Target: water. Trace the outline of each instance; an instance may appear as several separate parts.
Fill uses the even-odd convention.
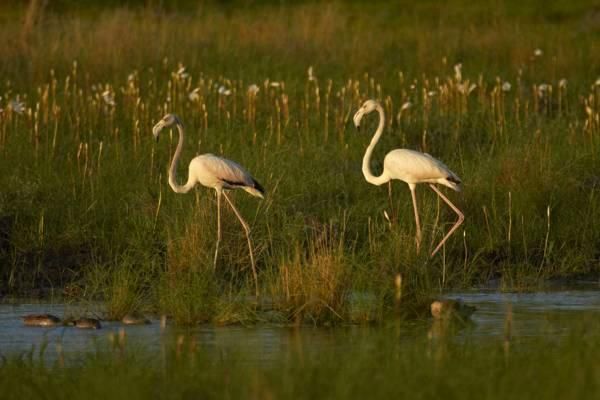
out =
[[[40,328],[24,326],[21,317],[26,314],[49,313],[62,317],[69,308],[62,304],[16,302],[0,304],[0,355],[11,355],[26,354],[34,348],[34,355],[46,344],[44,358],[56,358],[58,343],[67,356],[106,349],[111,333],[117,336],[121,330],[125,331],[128,345],[138,345],[153,351],[160,351],[162,343],[174,343],[184,333],[188,344],[191,340],[204,353],[224,357],[229,352],[242,352],[247,361],[254,363],[277,359],[291,352],[318,353],[323,350],[339,350],[359,344],[368,346],[368,340],[374,331],[387,328],[379,326],[347,326],[332,328],[303,327],[299,329],[268,324],[251,327],[235,326],[216,327],[207,325],[188,329],[179,328],[169,325],[162,331],[158,320],[153,320],[151,325],[125,326],[118,322],[103,322],[103,330],[83,330],[70,327]],[[600,290],[573,290],[566,291],[527,293],[469,292],[449,294],[447,298],[459,298],[466,303],[477,306],[477,310],[472,317],[473,323],[453,334],[461,339],[482,340],[495,340],[504,337],[507,311],[510,306],[512,314],[512,338],[552,337],[568,334],[573,322],[585,317],[600,316]],[[412,322],[401,327],[403,340],[415,340],[428,334],[431,324],[430,320]]]

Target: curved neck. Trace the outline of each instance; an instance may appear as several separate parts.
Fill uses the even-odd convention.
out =
[[[385,118],[383,109],[380,104],[376,104],[376,110],[378,111],[380,120],[379,121],[378,127],[364,155],[362,165],[362,171],[365,178],[369,183],[376,185],[380,185],[389,181],[389,177],[385,173],[385,169],[380,176],[374,176],[371,170],[370,165],[371,156],[375,146],[379,140],[383,132]]]
[[[194,184],[193,180],[191,175],[188,175],[188,180],[186,184],[182,186],[177,184],[176,176],[176,172],[179,159],[182,150],[184,138],[184,130],[182,124],[176,121],[177,128],[179,133],[179,137],[178,144],[172,159],[169,171],[169,184],[173,190],[177,193],[186,193],[193,188]]]

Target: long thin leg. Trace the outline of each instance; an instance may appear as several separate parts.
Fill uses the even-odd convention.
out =
[[[221,191],[217,189],[216,193],[217,201],[217,238],[215,251],[214,256],[213,270],[216,270],[218,256],[219,246],[221,239]]]
[[[388,183],[388,197],[390,209],[390,217],[389,219],[390,225],[395,222],[396,218],[395,211],[395,209],[393,201],[392,184],[392,180],[391,179]]]
[[[229,204],[239,220],[245,232],[247,240],[251,262],[252,271],[255,283],[255,287],[256,297],[259,297],[259,291],[257,275],[253,253],[253,251],[250,236],[250,228],[234,205],[225,192],[222,193],[228,203]]]
[[[443,200],[449,205],[458,216],[458,220],[434,250],[431,255],[433,257],[445,242],[454,232],[461,225],[464,220],[464,215],[449,199],[445,197],[439,189],[433,184],[428,184],[438,195]]]
[[[413,205],[416,225],[416,239],[417,253],[419,253],[420,249],[421,240],[422,236],[421,235],[421,231],[419,215],[417,206],[416,195],[415,191],[416,185],[412,184],[409,184],[409,188],[410,188]]]

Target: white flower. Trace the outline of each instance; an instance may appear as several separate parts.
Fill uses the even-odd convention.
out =
[[[218,90],[218,93],[224,96],[229,96],[231,94],[231,90],[226,88],[225,86],[220,86]]]
[[[430,97],[432,97],[436,95],[437,93],[437,92],[433,90],[431,91],[430,91],[426,94]]]
[[[567,87],[567,83],[568,83],[566,79],[564,78],[560,80],[558,84],[559,88],[561,88],[565,89]]]
[[[11,100],[8,104],[8,108],[14,112],[18,114],[23,114],[25,111],[25,104],[19,100],[18,96],[15,100]]]
[[[248,94],[252,95],[256,95],[260,90],[260,88],[255,84],[253,84],[249,86],[247,90]]]
[[[129,74],[127,79],[128,83],[130,83],[134,82],[135,78],[135,73],[131,73]]]
[[[281,86],[281,83],[279,82],[270,82],[270,86],[276,88]]]
[[[463,82],[465,83],[459,84],[457,86],[458,90],[462,93],[467,95],[471,93],[477,86],[476,84],[471,84],[470,86],[468,81]]]
[[[539,85],[538,85],[537,89],[538,95],[539,97],[543,97],[545,96],[547,91],[550,89],[550,85],[546,84],[547,83],[543,83]]]
[[[505,81],[502,85],[502,91],[507,92],[509,92],[510,91],[512,87],[510,83],[507,81]]]
[[[176,73],[176,76],[180,79],[185,79],[190,75],[186,72],[186,68],[183,66],[181,66]]]
[[[114,94],[108,89],[102,93],[102,97],[104,101],[107,105],[114,106],[115,106],[116,102],[115,104]]]
[[[459,63],[454,66],[455,76],[455,78],[457,82],[461,82],[462,80],[462,75],[461,71],[462,69],[462,65],[463,64]]]
[[[534,56],[537,57],[541,57],[543,55],[543,51],[541,49],[537,48],[534,51]]]
[[[600,86],[600,78],[597,78],[596,82],[595,80],[595,85],[598,86]]]
[[[313,66],[310,66],[308,69],[308,80],[310,81],[314,81],[315,79],[315,78],[313,74]]]
[[[188,99],[193,102],[195,102],[199,101],[200,97],[199,92],[200,89],[197,87],[191,91],[188,95]]]
[[[590,105],[587,105],[585,106],[586,112],[590,118],[593,114],[593,111],[591,107],[588,106]]]

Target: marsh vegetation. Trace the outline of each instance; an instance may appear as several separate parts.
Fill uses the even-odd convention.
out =
[[[252,322],[263,320],[322,323],[381,321],[389,313],[421,314],[431,297],[445,289],[497,283],[502,288],[536,288],[553,278],[598,277],[599,247],[600,95],[598,10],[585,2],[569,5],[513,2],[473,4],[455,0],[441,10],[427,1],[408,8],[394,2],[224,6],[210,3],[182,10],[145,7],[91,7],[68,12],[56,5],[39,11],[1,6],[0,125],[0,289],[3,294],[59,294],[73,303],[104,301],[106,318],[119,319],[132,311],[167,314],[181,324]],[[351,124],[352,113],[366,98],[378,99],[384,106],[388,125],[373,158],[379,161],[389,149],[403,147],[427,152],[444,161],[465,182],[462,195],[450,194],[467,216],[464,224],[433,259],[427,255],[452,225],[454,217],[427,190],[417,190],[422,215],[424,252],[415,252],[411,199],[402,182],[378,188],[364,182],[360,169],[362,155],[377,121],[368,119],[361,134]],[[252,228],[261,300],[255,304],[253,281],[245,238],[233,216],[223,209],[223,246],[216,270],[212,266],[216,228],[214,192],[201,188],[186,196],[175,195],[167,185],[167,169],[178,137],[166,135],[158,144],[152,140],[151,127],[168,111],[180,115],[188,132],[181,163],[206,151],[240,161],[268,191],[263,202],[231,194]],[[394,282],[401,275],[400,299]]]
[[[183,328],[170,324],[163,330],[157,324],[129,327],[110,321],[100,330],[23,328],[16,319],[20,314],[47,308],[60,313],[61,305],[29,304],[0,305],[0,346],[3,357],[0,362],[0,384],[4,389],[3,398],[62,398],[84,394],[86,398],[318,398],[417,398],[421,399],[452,398],[497,399],[514,398],[567,399],[594,398],[600,395],[598,317],[599,298],[596,291],[581,290],[546,293],[503,294],[499,293],[455,293],[479,308],[470,322],[439,320],[388,321],[382,324],[300,328],[269,324],[252,327],[207,325]]]

